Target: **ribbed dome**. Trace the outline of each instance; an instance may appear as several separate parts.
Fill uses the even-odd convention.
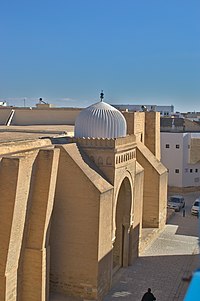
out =
[[[81,111],[77,118],[75,124],[75,137],[80,138],[84,137],[103,138],[113,138],[122,137],[126,136],[126,131],[127,127],[125,118],[120,111],[108,104],[102,101],[94,104]]]

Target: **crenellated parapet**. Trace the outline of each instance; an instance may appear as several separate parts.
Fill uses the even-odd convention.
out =
[[[75,138],[73,137],[68,139],[68,143],[75,143],[85,152],[92,162],[101,169],[107,178],[109,179],[110,183],[114,183],[114,180],[116,176],[117,170],[121,168],[125,168],[131,164],[135,165],[136,159],[136,135],[128,135],[125,137],[113,138],[109,139],[105,138]]]
[[[100,148],[98,147],[110,148],[115,149],[121,146],[127,145],[130,144],[136,143],[136,139],[135,135],[129,135],[125,137],[113,138],[107,139],[109,138],[91,138],[87,137],[79,138],[72,137],[67,141],[72,142],[74,142],[80,144],[82,148],[83,147]]]
[[[106,166],[109,167],[119,167],[124,165],[136,159],[136,138],[134,134],[129,136],[111,139],[103,138],[72,138],[67,142],[76,143],[81,147],[95,164],[100,167]]]

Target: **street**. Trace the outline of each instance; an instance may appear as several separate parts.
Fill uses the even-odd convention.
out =
[[[190,193],[184,195],[186,203],[185,210],[185,218],[182,210],[174,214],[169,220],[164,230],[141,255],[135,262],[133,265],[125,269],[123,268],[115,275],[112,288],[108,295],[102,300],[107,301],[113,300],[118,301],[140,301],[143,295],[147,290],[149,286],[152,290],[153,295],[154,294],[158,301],[183,301],[186,292],[189,284],[188,280],[183,282],[182,278],[189,278],[194,270],[200,265],[199,256],[198,238],[199,234],[199,220],[196,216],[192,216],[190,212],[193,201],[200,195],[200,192]]]

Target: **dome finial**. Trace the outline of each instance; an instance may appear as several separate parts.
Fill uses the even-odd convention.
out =
[[[101,103],[103,101],[104,95],[103,91],[102,89],[100,95]]]

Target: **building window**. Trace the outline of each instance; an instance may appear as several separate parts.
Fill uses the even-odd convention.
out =
[[[178,144],[176,144],[176,148],[179,149],[180,147],[180,145]]]
[[[193,171],[193,169],[190,169],[190,173],[194,172]]]
[[[198,169],[195,169],[196,174],[198,171]]]
[[[166,148],[170,148],[170,145],[168,144],[166,144]]]
[[[185,172],[187,173],[188,172],[188,168],[185,168]]]
[[[188,145],[188,149],[190,149],[190,145]]]
[[[175,173],[179,173],[179,169],[175,169]]]

